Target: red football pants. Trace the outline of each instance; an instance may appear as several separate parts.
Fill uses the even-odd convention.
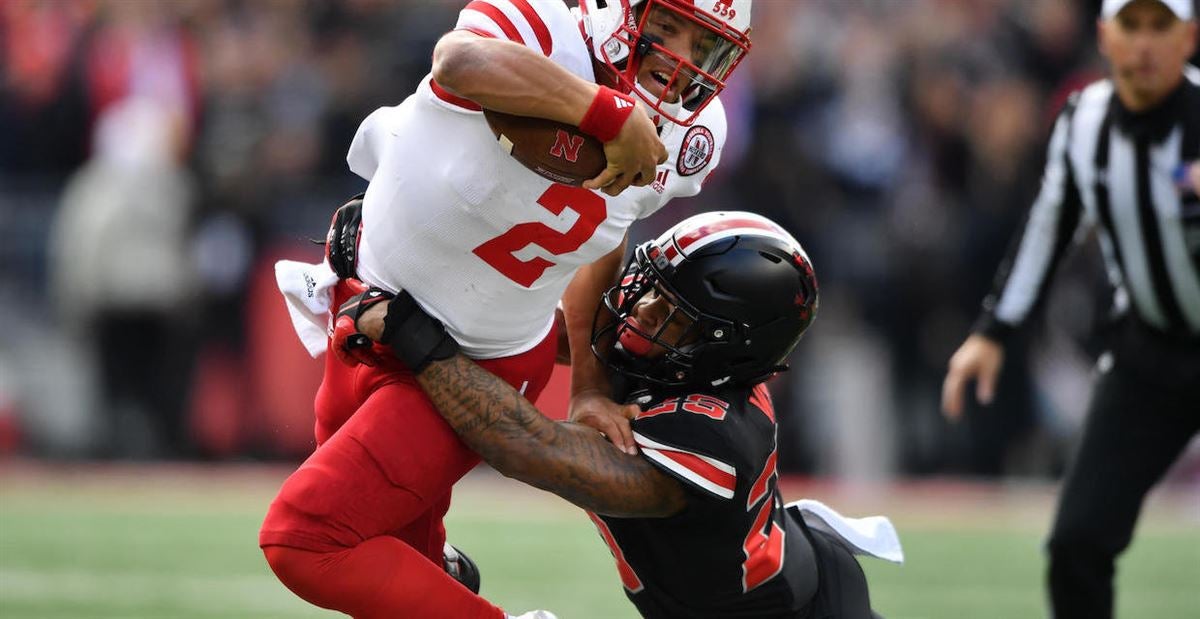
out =
[[[500,610],[468,591],[443,571],[442,554],[445,532],[442,520],[449,506],[451,487],[480,460],[463,444],[436,411],[411,374],[397,362],[382,367],[348,366],[327,352],[324,378],[315,400],[317,449],[285,482],[268,511],[258,539],[274,572],[293,592],[312,603],[360,617],[436,616],[441,617],[502,617]],[[554,364],[556,339],[553,333],[532,350],[509,358],[479,361],[481,366],[535,400],[548,380]],[[354,292],[340,284],[335,294],[335,308]]]

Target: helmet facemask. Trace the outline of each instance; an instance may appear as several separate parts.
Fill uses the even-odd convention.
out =
[[[635,249],[634,257],[626,268],[620,283],[607,291],[597,312],[593,327],[592,349],[614,371],[663,387],[679,387],[709,384],[717,385],[727,381],[729,376],[710,377],[711,371],[703,371],[703,361],[732,339],[738,328],[733,322],[704,313],[681,296],[655,266],[653,256],[658,253],[658,249],[649,243]],[[650,293],[665,298],[671,307],[653,330],[645,328],[635,318],[637,304]],[[661,354],[650,355],[655,346],[661,347]]]
[[[816,316],[819,289],[809,259],[797,241],[775,223],[752,213],[732,211],[702,213],[681,221],[655,240],[638,245],[620,283],[607,292],[593,322],[592,349],[612,370],[644,381],[651,387],[706,389],[722,385],[753,386],[786,369],[786,359]]]
[[[748,34],[736,29],[712,14],[668,0],[643,0],[636,11],[626,8],[625,18],[614,23],[611,33],[593,32],[604,39],[594,41],[597,57],[615,73],[615,78],[625,90],[636,93],[653,111],[679,125],[690,125],[699,113],[725,86],[729,76],[750,48]],[[663,45],[663,36],[669,36],[680,30],[698,28],[699,35],[694,42],[691,55],[686,58]],[[639,83],[638,76],[643,63],[654,64],[653,78],[662,90],[657,95]],[[629,0],[608,0],[613,4],[620,2],[628,8]]]

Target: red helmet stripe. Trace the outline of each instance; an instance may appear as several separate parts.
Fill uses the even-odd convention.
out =
[[[679,253],[673,242],[665,247],[664,254],[667,260],[674,263],[675,259]]]
[[[729,218],[717,220],[699,227],[682,236],[677,237],[676,240],[681,250],[685,250],[691,245],[706,238],[724,231],[735,229],[750,229],[761,230],[778,234],[782,232],[778,227],[759,220],[746,218]]]
[[[526,19],[534,32],[542,49],[543,55],[550,56],[553,48],[551,35],[547,27],[542,19],[533,7],[529,4],[528,0],[511,0],[516,7]]]

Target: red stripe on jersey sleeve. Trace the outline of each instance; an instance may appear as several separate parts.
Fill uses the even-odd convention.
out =
[[[481,111],[482,107],[478,104],[468,99],[453,94],[439,86],[435,81],[431,79],[430,84],[431,89],[438,98],[447,103],[472,111]]]
[[[474,0],[466,6],[464,10],[473,10],[486,16],[490,19],[498,26],[508,39],[523,45],[527,45],[517,29],[505,14],[497,7],[482,0]]]
[[[662,450],[658,452],[698,476],[703,478],[713,484],[731,492],[736,491],[736,476],[720,469],[707,462],[696,455],[685,452]]]
[[[526,19],[534,32],[544,55],[548,57],[552,51],[552,39],[549,30],[540,16],[527,0],[510,0]]]

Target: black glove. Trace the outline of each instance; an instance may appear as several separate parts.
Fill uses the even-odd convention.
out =
[[[444,546],[443,558],[445,571],[452,577],[474,593],[479,594],[481,579],[479,569],[472,559],[458,549],[447,542]]]
[[[392,348],[394,354],[410,368],[414,374],[419,374],[430,362],[452,358],[458,351],[458,344],[446,331],[442,323],[423,311],[407,291],[400,291],[388,304],[381,341]]]
[[[361,218],[364,194],[358,194],[335,211],[325,242],[327,260],[340,279],[351,279],[357,277],[356,270],[359,236],[361,229]]]
[[[393,296],[378,288],[369,288],[363,292],[350,298],[340,307],[335,319],[331,337],[332,341],[331,349],[343,363],[352,366],[361,364],[374,367],[381,364],[382,360],[373,343],[367,336],[358,331],[357,321],[364,312],[375,304],[390,301]]]

